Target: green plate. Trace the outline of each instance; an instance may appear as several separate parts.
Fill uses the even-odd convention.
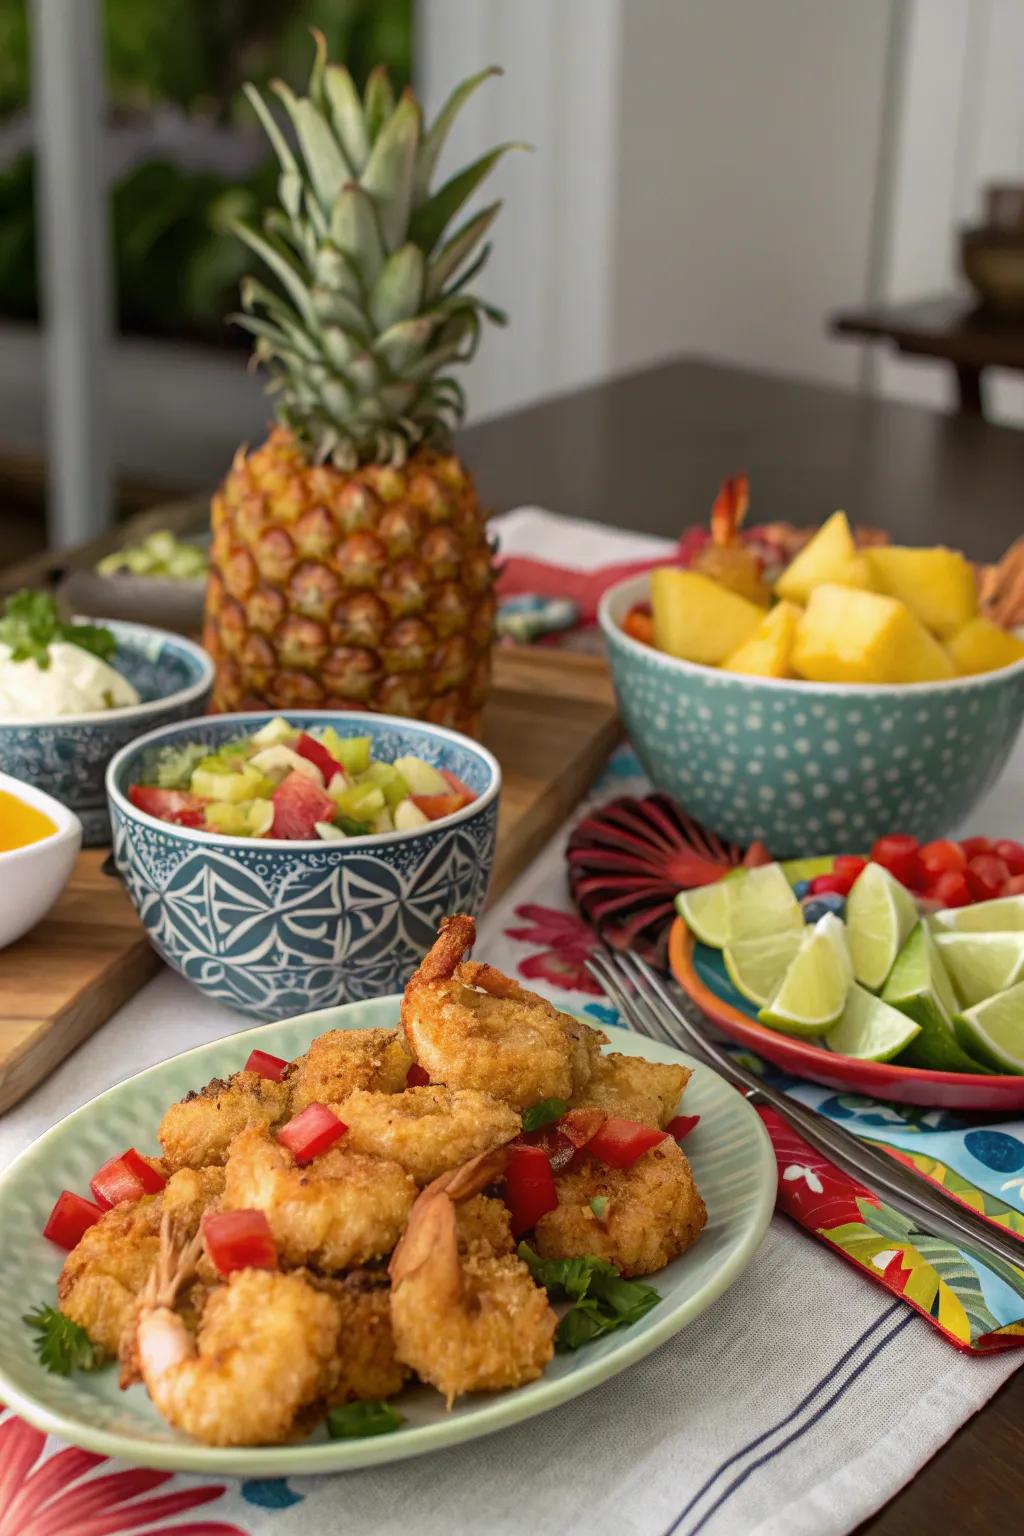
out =
[[[52,1302],[62,1256],[40,1233],[60,1188],[87,1191],[89,1178],[106,1158],[132,1144],[144,1152],[157,1152],[156,1129],[165,1108],[189,1090],[240,1068],[254,1045],[291,1059],[327,1028],[391,1027],[397,1022],[399,998],[389,997],[321,1011],[233,1035],[177,1056],[118,1085],[66,1118],[29,1147],[0,1179],[3,1240],[0,1244],[0,1400],[35,1426],[87,1450],[149,1467],[239,1477],[300,1476],[377,1465],[462,1443],[539,1414],[594,1387],[651,1352],[710,1306],[749,1264],[767,1227],[776,1199],[776,1163],[760,1119],[740,1095],[705,1066],[674,1050],[620,1030],[612,1030],[616,1049],[657,1062],[679,1062],[695,1069],[685,1097],[685,1110],[703,1117],[685,1145],[709,1213],[707,1226],[694,1248],[655,1277],[663,1300],[637,1324],[554,1360],[540,1380],[517,1390],[463,1400],[449,1413],[439,1395],[421,1386],[407,1390],[399,1401],[408,1422],[392,1435],[332,1443],[321,1429],[302,1444],[248,1449],[205,1447],[175,1432],[158,1416],[141,1385],[119,1392],[116,1368],[61,1379],[38,1365],[22,1315],[36,1303]]]

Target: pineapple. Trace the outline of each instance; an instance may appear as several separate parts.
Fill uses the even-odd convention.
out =
[[[493,149],[432,193],[429,184],[446,134],[462,103],[493,70],[486,70],[459,85],[427,131],[411,91],[396,103],[385,71],[374,71],[361,100],[346,69],[327,62],[323,38],[316,33],[316,54],[307,96],[299,99],[280,81],[273,86],[294,126],[295,152],[259,91],[246,89],[280,162],[279,207],[267,214],[263,233],[239,225],[236,231],[271,272],[275,287],[249,277],[242,285],[243,314],[234,318],[255,337],[254,360],[268,370],[279,423],[255,452],[240,449],[212,504],[213,541],[202,637],[216,664],[215,709],[361,708],[411,715],[474,731],[489,684],[495,602],[492,551],[472,477],[451,449],[451,435],[464,411],[464,394],[449,368],[471,357],[484,319],[505,320],[466,288],[489,254],[482,242],[501,205],[493,202],[447,235],[447,226],[509,145]]]

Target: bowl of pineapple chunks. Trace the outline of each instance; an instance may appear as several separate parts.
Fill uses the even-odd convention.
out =
[[[479,912],[484,903],[494,854],[501,773],[496,759],[483,746],[444,727],[391,716],[356,712],[294,710],[285,719],[264,711],[198,717],[140,736],[111,759],[106,782],[116,868],[153,944],[166,962],[209,996],[263,1020],[402,990],[443,918],[454,911]]]
[[[844,513],[836,512],[770,581],[747,554],[714,549],[701,568],[666,566],[618,584],[605,594],[599,613],[623,720],[650,779],[721,836],[746,845],[759,838],[780,858],[811,854],[825,844],[867,845],[895,824],[923,840],[940,836],[965,817],[1000,774],[1024,719],[1024,638],[980,612],[975,567],[957,550],[857,543]]]

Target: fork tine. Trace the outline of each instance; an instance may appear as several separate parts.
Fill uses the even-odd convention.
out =
[[[681,1006],[672,996],[663,977],[656,972],[641,957],[634,957],[634,967],[644,978],[649,988],[659,1000],[661,1010],[673,1023],[679,1035],[685,1036],[687,1047],[722,1070],[735,1071],[735,1064],[721,1045],[699,1028],[687,1009]]]
[[[586,960],[586,966],[628,1022],[633,1031],[654,1039],[660,1038],[653,1030],[650,1011],[641,1008],[633,994],[626,988],[623,977],[615,963],[614,957],[604,952],[597,952]]]
[[[656,1041],[671,1045],[675,1044],[657,1008],[652,1006],[650,1000],[638,986],[632,974],[624,963],[627,956],[614,951],[604,957],[606,972],[614,976],[616,984],[628,999],[629,1015],[639,1032]]]

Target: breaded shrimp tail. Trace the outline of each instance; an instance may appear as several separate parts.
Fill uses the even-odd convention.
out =
[[[466,914],[455,914],[442,920],[436,941],[428,952],[408,983],[409,988],[437,981],[450,980],[463,956],[474,944],[476,937],[475,918]]]
[[[441,1174],[418,1197],[413,1207],[406,1229],[391,1258],[388,1271],[394,1289],[419,1272],[432,1261],[437,1269],[437,1284],[447,1292],[453,1301],[461,1295],[461,1270],[458,1251],[455,1203],[471,1198],[501,1177],[507,1160],[506,1148],[500,1147],[478,1155],[460,1167]]]

